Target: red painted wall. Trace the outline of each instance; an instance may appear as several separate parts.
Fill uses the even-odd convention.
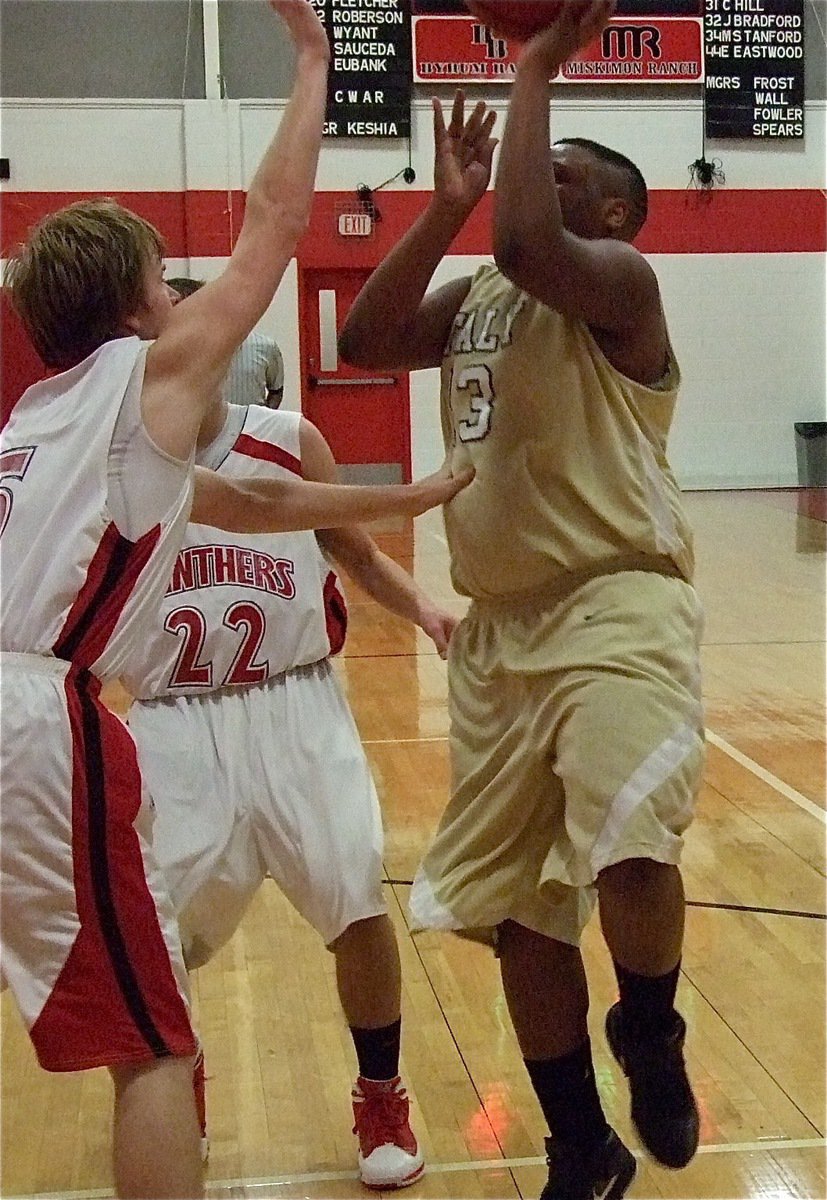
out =
[[[705,193],[690,188],[683,190],[653,190],[650,194],[650,217],[636,244],[645,253],[699,254],[720,253],[823,252],[827,246],[827,209],[823,193],[815,189],[727,189]],[[371,238],[346,238],[337,234],[338,213],[348,208],[359,209],[353,192],[320,192],[315,196],[310,228],[299,246],[300,265],[324,267],[375,265],[421,212],[430,193],[421,191],[374,192],[374,202],[382,216]],[[230,212],[226,191],[110,193],[157,226],[166,239],[168,256],[175,258],[226,256],[240,227],[243,211],[243,194],[234,192]],[[47,212],[94,193],[0,192],[0,216],[4,253],[24,238],[28,227]],[[493,192],[488,192],[451,248],[453,253],[476,255],[489,254]]]
[[[0,363],[0,415],[2,426],[6,423],[10,412],[24,390],[43,375],[44,367],[19,319],[11,306],[6,289],[0,287],[0,336],[2,340],[2,359]]]

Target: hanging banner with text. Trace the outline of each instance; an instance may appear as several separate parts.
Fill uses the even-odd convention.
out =
[[[410,118],[412,87],[411,0],[311,0],[326,28],[332,53],[324,136],[343,138],[406,138],[410,136]]]
[[[702,0],[618,0],[616,15],[601,37],[564,65],[557,82],[648,83],[700,82],[703,78],[703,39],[700,12]],[[414,77],[418,83],[508,83],[513,80],[519,47],[491,34],[487,27],[469,14],[460,0],[413,0],[414,56]]]
[[[775,139],[804,138],[804,0],[706,0],[704,24],[706,69],[705,84],[706,134],[708,138]]]

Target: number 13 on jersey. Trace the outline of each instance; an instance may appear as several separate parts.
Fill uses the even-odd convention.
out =
[[[492,424],[495,400],[492,375],[489,367],[483,364],[463,367],[451,382],[450,390],[452,397],[456,395],[455,409],[457,434],[460,441],[465,443],[483,440],[488,435]],[[460,415],[464,408],[468,415]]]

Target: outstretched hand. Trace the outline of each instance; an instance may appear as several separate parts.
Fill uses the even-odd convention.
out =
[[[328,61],[330,57],[330,48],[325,30],[310,0],[269,0],[271,8],[280,16],[287,26],[298,52],[308,51],[321,53]]]
[[[579,50],[593,42],[605,29],[615,10],[615,0],[566,0],[555,21],[525,44],[520,61],[534,61],[544,64],[550,79]]]
[[[443,660],[447,658],[449,644],[454,631],[460,622],[460,618],[445,610],[434,606],[423,610],[419,622],[420,626],[433,643],[439,655]]]
[[[453,103],[450,122],[446,128],[442,104],[438,99],[433,98],[435,158],[435,194],[442,203],[464,216],[469,214],[486,192],[491,176],[493,153],[498,141],[491,136],[496,120],[496,114],[482,101],[476,104],[469,117],[465,118],[465,94],[458,90]]]
[[[448,457],[438,470],[410,487],[410,515],[415,516],[420,515],[430,509],[449,502],[457,494],[471,483],[475,474],[474,469],[469,467],[453,472]]]

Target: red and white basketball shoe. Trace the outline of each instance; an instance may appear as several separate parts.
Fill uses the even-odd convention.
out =
[[[353,1110],[355,1123],[353,1132],[358,1136],[359,1144],[358,1164],[362,1183],[371,1189],[397,1189],[411,1185],[421,1177],[424,1171],[423,1158],[409,1123],[409,1099],[399,1076],[389,1081],[374,1081],[359,1077],[352,1091]]]

